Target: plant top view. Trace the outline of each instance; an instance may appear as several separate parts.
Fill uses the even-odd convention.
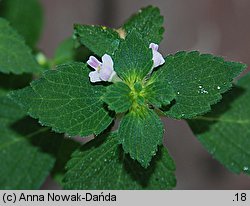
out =
[[[73,36],[60,44],[53,58],[47,58],[36,46],[41,31],[42,19],[42,10],[37,0],[27,0],[24,6],[19,0],[2,0],[0,4],[0,154],[1,167],[0,174],[0,189],[39,189],[49,174],[65,189],[172,189],[176,187],[175,164],[167,149],[169,140],[163,147],[163,133],[168,138],[168,125],[163,125],[162,118],[183,119],[187,121],[194,134],[208,152],[231,172],[250,175],[250,110],[248,104],[250,97],[250,78],[249,74],[239,79],[239,75],[248,67],[244,64],[225,60],[210,54],[202,54],[197,51],[181,51],[167,56],[160,50],[164,32],[163,19],[158,8],[153,6],[144,7],[131,17],[119,28],[115,29],[104,26],[75,24]],[[95,137],[84,145],[79,140],[91,135]],[[30,22],[26,24],[21,22],[20,16]]]

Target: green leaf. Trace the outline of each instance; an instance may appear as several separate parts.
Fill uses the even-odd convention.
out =
[[[122,145],[125,152],[130,154],[131,158],[136,160],[144,167],[148,167],[150,162],[152,158],[156,153],[158,146],[162,144],[163,132],[163,127],[162,123],[160,119],[155,112],[145,107],[137,107],[129,112],[129,113],[125,115],[121,121],[118,132],[119,140]]]
[[[67,39],[60,43],[55,52],[55,57],[54,55],[53,61],[54,65],[60,65],[58,64],[68,63],[74,61],[75,53],[74,46],[75,48],[75,43],[73,39],[71,38],[67,38]]]
[[[21,88],[28,85],[31,80],[31,75],[26,74],[24,75],[12,75],[0,74],[0,163],[1,161],[0,181],[1,189],[39,189],[41,185],[47,177],[55,161],[55,157],[63,139],[62,136],[50,132],[47,128],[43,128],[37,124],[37,122],[30,118],[25,117],[25,113],[5,95],[11,90]]]
[[[77,47],[76,42],[75,40],[71,38],[68,38],[66,39],[60,43],[55,52],[54,59],[53,57],[52,64],[53,66],[56,65],[68,63],[75,61],[87,61],[87,57],[89,57],[90,53],[90,52],[87,48],[81,47]]]
[[[40,148],[44,145],[46,141],[49,141],[49,145],[58,145],[59,138],[55,138],[48,134],[47,128],[39,128],[32,120],[23,119],[25,114],[20,108],[5,96],[1,96],[0,99],[0,160],[1,164],[0,177],[0,181],[1,189],[39,189],[42,184],[48,175],[53,166],[55,160],[53,156],[44,152]],[[50,139],[45,140],[45,137]]]
[[[146,83],[145,90],[143,94],[142,95],[146,98],[149,103],[158,108],[160,108],[169,104],[176,96],[176,95],[172,87],[169,83],[169,82],[164,81],[164,77],[162,76],[161,75],[161,70],[158,70],[154,72],[150,78]]]
[[[136,30],[144,39],[147,43],[148,45],[151,43],[155,43],[159,44],[161,41],[163,37],[164,30],[163,25],[163,20],[164,22],[163,16],[160,15],[160,11],[157,7],[149,6],[148,7],[141,9],[138,13],[134,15],[124,24],[123,28],[124,28],[126,33],[128,33],[132,31],[132,30]]]
[[[65,165],[66,167],[66,164],[71,158],[72,153],[78,148],[79,148],[81,144],[80,143],[68,138],[64,138],[60,145],[60,146],[56,155],[56,162],[51,175],[56,182],[61,185],[62,185],[62,181],[64,176],[66,172]]]
[[[222,102],[218,104],[213,108],[212,112],[202,117],[198,117],[195,119],[188,122],[195,135],[196,135],[203,145],[213,156],[216,159],[233,172],[238,173],[244,172],[250,175],[250,127],[250,102],[249,104],[250,96],[250,76],[249,74],[240,80],[237,86],[224,95]]]
[[[208,54],[200,54],[197,52],[179,52],[174,55],[169,55],[166,59],[166,63],[160,68],[162,77],[165,77],[165,83],[170,83],[177,95],[175,101],[170,110],[166,112],[166,115],[170,117],[179,119],[181,118],[188,119],[207,112],[211,110],[211,106],[221,100],[221,94],[230,89],[232,85],[232,80],[236,77],[245,69],[246,65],[234,62],[225,62],[222,58],[213,56]]]
[[[108,108],[111,110],[113,110],[117,113],[127,112],[126,111],[131,107],[132,103],[132,99],[130,98],[130,94],[131,90],[129,87],[129,86],[122,82],[118,82],[109,86],[108,86],[106,91],[102,98],[104,102],[108,104]]]
[[[120,42],[120,38],[117,32],[112,29],[105,27],[101,26],[81,25],[76,24],[74,27],[75,36],[79,41],[82,44],[88,48],[93,52],[99,56],[103,56],[105,54],[113,55],[115,51],[116,51],[118,47]]]
[[[146,169],[142,168],[138,163],[132,160],[126,155],[123,152],[121,148],[118,144],[116,132],[106,137],[101,136],[83,146],[73,154],[72,159],[68,162],[67,167],[68,172],[66,174],[64,180],[64,189],[96,189],[100,190],[107,189],[111,190],[132,189],[171,189],[176,186],[176,181],[174,173],[175,169],[175,164],[165,148],[161,149],[153,160],[151,166]]]
[[[28,87],[22,90],[12,92],[10,96],[26,110],[31,117],[38,118],[41,124],[51,127],[55,131],[68,134],[72,136],[78,135],[81,136],[86,136],[92,134],[99,134],[109,126],[113,119],[103,106],[103,103],[101,99],[102,94],[105,92],[105,88],[101,85],[91,85],[88,75],[89,70],[85,64],[81,63],[73,63],[62,65],[57,67],[57,70],[46,71],[41,79],[32,82],[30,87]]]
[[[39,72],[40,68],[38,64],[36,63],[34,58],[31,53],[30,49],[26,46],[22,38],[17,34],[15,30],[12,29],[7,21],[1,18],[0,19],[0,72],[7,73],[13,73],[17,74],[26,73],[32,73]]]
[[[43,13],[41,5],[39,1],[37,0],[25,0],[25,4],[23,1],[17,0],[2,0],[0,3],[0,16],[1,16],[8,20],[13,27],[17,30],[19,34],[23,36],[26,42],[30,47],[34,48],[34,47],[39,39],[41,33],[43,22]]]
[[[127,82],[131,84],[138,80],[142,80],[150,71],[153,65],[152,56],[152,51],[146,43],[141,39],[139,34],[135,31],[131,31],[127,36],[126,39],[121,42],[118,49],[115,53],[114,62],[114,66],[118,76]]]

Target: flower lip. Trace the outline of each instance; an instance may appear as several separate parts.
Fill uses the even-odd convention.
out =
[[[93,56],[90,56],[88,62],[87,60],[87,64],[96,70],[100,69],[100,68],[102,64],[100,61]]]

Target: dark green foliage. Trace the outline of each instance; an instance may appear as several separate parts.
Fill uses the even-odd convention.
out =
[[[222,102],[213,107],[211,112],[206,115],[189,121],[189,123],[194,133],[208,151],[212,154],[214,158],[218,160],[226,167],[233,172],[238,173],[244,172],[245,173],[250,174],[250,126],[250,107],[248,106],[250,98],[250,76],[248,75],[240,80],[236,87],[234,87],[231,91],[224,95]]]
[[[124,24],[123,28],[127,34],[133,30],[136,30],[147,43],[148,45],[151,43],[155,43],[159,44],[161,41],[163,37],[164,30],[163,25],[163,20],[164,22],[163,16],[160,15],[160,11],[158,7],[149,6],[147,7],[142,9],[138,11],[138,13],[134,15]]]
[[[62,140],[59,135],[51,134],[47,128],[42,128],[32,119],[25,117],[25,113],[21,110],[19,106],[14,103],[8,98],[6,96],[8,89],[6,85],[10,86],[10,83],[6,84],[6,82],[1,82],[2,90],[0,87],[0,160],[1,164],[0,177],[0,189],[38,189],[43,183],[52,168],[55,161],[55,149]],[[4,78],[8,80],[8,77]],[[17,84],[15,87],[19,87]]]
[[[24,0],[26,1],[18,0],[3,0],[1,1],[0,2],[0,16],[8,20],[13,28],[16,29],[19,34],[24,37],[26,43],[32,48],[34,48],[40,37],[43,23],[43,14],[41,5],[39,0]]]
[[[132,158],[140,162],[143,167],[148,167],[150,162],[152,158],[156,153],[158,146],[162,144],[163,132],[163,127],[162,123],[160,119],[155,112],[147,108],[143,107],[139,107],[134,109],[124,116],[121,121],[118,132],[118,136],[120,143],[122,143],[123,148],[126,153],[129,153]]]
[[[224,61],[222,58],[196,52],[179,52],[165,58],[166,64],[153,69],[153,61],[157,55],[161,55],[149,48],[149,43],[160,43],[163,33],[163,19],[158,8],[150,6],[141,10],[131,18],[119,29],[113,29],[102,26],[74,25],[74,39],[66,39],[58,48],[52,61],[42,58],[43,67],[53,67],[28,85],[32,78],[31,74],[18,77],[7,73],[31,73],[39,75],[41,70],[38,66],[21,36],[12,28],[6,20],[0,18],[0,71],[4,73],[0,75],[0,154],[1,162],[0,181],[1,189],[38,189],[49,173],[66,189],[172,189],[176,183],[174,174],[175,168],[174,162],[162,145],[164,129],[159,114],[178,119],[190,119],[189,124],[200,141],[214,157],[233,172],[250,174],[249,114],[249,75],[241,80],[228,94],[223,94],[232,88],[232,81],[246,68],[245,64]],[[2,1],[3,14],[33,48],[38,38],[41,19],[39,4],[34,0],[27,0],[28,6],[16,0]],[[89,79],[90,68],[84,63],[77,63],[73,61],[86,61],[90,54],[86,47],[100,57],[108,53],[114,61],[114,69],[117,75],[113,82],[105,82],[91,83]],[[54,131],[71,136],[94,136],[94,140],[79,148],[79,144],[74,141],[55,134],[44,126],[51,127]],[[119,121],[117,132],[110,133],[112,123],[117,116]],[[33,120],[25,116],[26,113],[39,120],[40,126]],[[15,17],[25,11],[29,13],[23,19]],[[223,101],[210,112],[211,106],[222,100],[222,95],[224,95]],[[28,11],[32,5],[37,13],[37,19],[33,20],[36,14]],[[30,24],[25,26],[26,18],[31,18]],[[94,69],[99,73],[104,64]],[[7,99],[7,93],[13,89],[21,89],[9,92]],[[209,112],[206,116],[199,116]]]
[[[120,42],[120,39],[118,33],[112,29],[100,26],[82,25],[75,25],[74,28],[75,32],[75,36],[79,41],[82,44],[99,56],[104,56],[102,55],[107,54],[112,55],[118,47]]]
[[[22,37],[18,35],[16,31],[11,27],[7,21],[1,18],[0,19],[0,32],[1,30],[0,37],[0,72],[7,73],[13,73],[17,74],[28,73],[36,73],[41,71],[41,70],[38,64],[36,63],[34,58],[31,53],[31,50],[26,46]]]
[[[166,58],[166,62],[159,71],[161,76],[165,79],[165,84],[169,83],[173,88],[176,94],[175,102],[168,112],[166,112],[166,115],[173,118],[181,119],[188,119],[205,113],[211,110],[211,106],[221,100],[222,96],[220,95],[232,87],[232,80],[240,74],[246,67],[246,65],[234,62],[225,62],[222,58],[213,56],[209,54],[201,54],[195,51],[193,52],[180,52],[174,55],[170,55]]]
[[[91,85],[88,76],[89,69],[84,64],[80,63],[72,63],[59,66],[56,70],[46,71],[41,79],[32,82],[31,86],[21,90],[12,92],[10,96],[14,100],[21,105],[24,110],[31,116],[38,119],[42,125],[50,126],[55,131],[68,134],[72,136],[75,135],[86,136],[92,134],[98,134],[100,133],[109,126],[113,119],[108,111],[103,107],[103,103],[101,99],[102,94],[105,92],[105,87],[98,85]]]
[[[121,42],[119,47],[117,51],[115,52],[114,61],[114,66],[117,73],[120,78],[129,83],[133,83],[139,80],[141,80],[148,74],[151,69],[153,64],[152,57],[152,52],[148,45],[140,38],[139,34],[135,31],[132,31],[126,38],[126,40]]]
[[[132,104],[133,103],[130,97],[130,94],[131,90],[129,87],[129,86],[122,82],[118,82],[109,86],[108,86],[106,91],[102,98],[105,103],[107,103],[110,110],[114,110],[115,112],[120,113],[128,111]]]
[[[107,189],[112,190],[119,189],[117,190],[128,189],[171,189],[176,186],[176,181],[174,173],[175,169],[175,165],[172,159],[169,155],[166,149],[162,147],[157,156],[153,160],[151,166],[146,169],[142,168],[139,164],[131,159],[126,155],[124,153],[118,144],[116,132],[111,134],[98,137],[94,140],[75,151],[71,159],[67,165],[67,172],[64,179],[64,189]]]

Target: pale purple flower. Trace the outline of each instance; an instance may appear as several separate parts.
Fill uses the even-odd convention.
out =
[[[104,54],[102,57],[102,63],[93,56],[90,56],[88,61],[87,62],[88,65],[92,67],[92,68],[96,70],[89,73],[90,81],[93,83],[97,82],[104,81],[112,82],[112,80],[116,75],[117,77],[115,70],[114,72],[113,64],[114,66],[112,58],[108,54]]]
[[[159,46],[158,45],[154,43],[150,43],[149,48],[151,48],[153,53],[153,65],[152,69],[157,67],[165,63],[165,61],[163,57],[158,51]]]

